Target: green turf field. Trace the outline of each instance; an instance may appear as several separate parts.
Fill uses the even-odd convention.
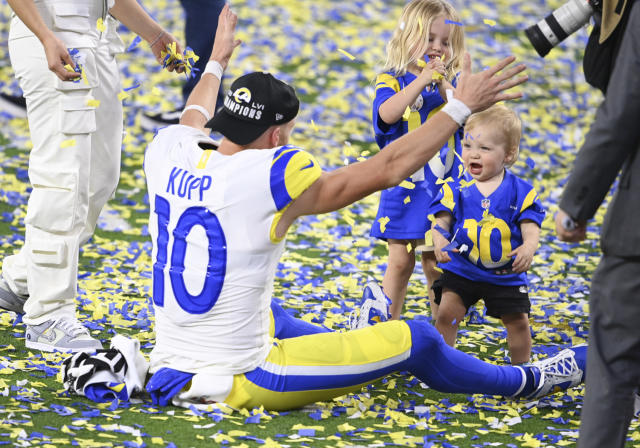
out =
[[[270,413],[260,409],[239,412],[215,406],[207,412],[170,407],[157,409],[145,398],[127,403],[97,404],[65,392],[57,375],[64,355],[32,352],[24,348],[24,324],[12,313],[0,312],[0,446],[234,446],[305,446],[544,447],[574,446],[577,439],[583,391],[582,387],[535,402],[512,402],[492,397],[438,394],[412,377],[398,373],[355,394],[293,412]],[[526,98],[512,104],[524,122],[524,134],[515,173],[534,183],[548,214],[530,276],[535,359],[562,346],[584,342],[588,331],[588,300],[590,278],[598,259],[597,239],[602,218],[602,209],[589,229],[588,241],[575,246],[554,239],[552,218],[566,177],[602,96],[584,83],[580,60],[588,32],[583,29],[542,60],[528,44],[522,30],[561,3],[517,0],[482,0],[478,2],[453,2],[460,12],[475,70],[511,53],[527,64],[530,80],[523,89]],[[328,170],[377,153],[370,120],[374,78],[383,61],[385,47],[404,1],[271,0],[240,0],[230,2],[239,16],[239,36],[244,42],[231,61],[227,88],[232,77],[254,70],[269,71],[296,86],[303,104],[291,142],[312,152]],[[138,338],[147,354],[153,343],[153,314],[150,306],[151,272],[151,243],[146,230],[149,210],[142,164],[145,145],[154,137],[139,128],[139,116],[145,111],[169,110],[179,99],[180,76],[159,71],[145,43],[122,54],[123,88],[133,87],[125,100],[125,130],[121,180],[115,196],[104,211],[94,238],[81,250],[78,292],[78,315],[105,344],[116,332]],[[303,219],[289,234],[287,248],[278,270],[274,294],[299,317],[344,332],[348,312],[356,306],[367,274],[382,279],[386,261],[386,245],[368,236],[379,198],[375,195],[339,212]],[[22,245],[29,185],[26,171],[30,144],[26,120],[0,116],[0,255],[7,256]],[[507,363],[505,331],[497,320],[487,317],[478,307],[460,329],[458,348],[498,364]],[[430,319],[424,275],[417,269],[410,282],[404,318]],[[182,37],[181,9],[177,0],[145,1],[152,14],[177,36]],[[0,88],[6,92],[15,87],[5,44],[0,47]],[[10,10],[6,2],[0,3],[0,37],[6,43]],[[640,427],[636,419],[629,434],[628,447],[640,446]],[[120,34],[128,46],[135,36],[125,30]]]

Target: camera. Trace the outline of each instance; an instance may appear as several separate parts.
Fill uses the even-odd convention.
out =
[[[570,0],[534,25],[525,30],[526,35],[539,55],[543,58],[556,45],[585,24],[595,11],[602,12],[602,0]]]

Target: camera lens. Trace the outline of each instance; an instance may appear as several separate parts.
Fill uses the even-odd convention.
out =
[[[540,56],[544,57],[552,48],[586,23],[593,13],[593,7],[589,1],[581,0],[569,0],[568,2],[557,9],[536,24],[526,29],[525,33]]]
[[[553,47],[553,46],[549,41],[544,35],[540,29],[540,28],[537,24],[532,26],[531,26],[524,31],[526,35],[536,51],[542,57],[546,56]]]

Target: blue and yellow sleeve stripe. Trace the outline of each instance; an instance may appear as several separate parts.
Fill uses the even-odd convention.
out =
[[[284,211],[292,201],[296,199],[320,177],[322,171],[318,163],[312,155],[294,146],[286,145],[276,151],[273,158],[270,175],[270,182],[271,194],[278,212],[272,224],[271,231],[271,240],[276,243],[282,239],[275,236],[275,229]]]
[[[376,79],[375,87],[376,91],[380,88],[390,88],[396,92],[400,92],[400,87],[399,83],[397,79],[391,75],[387,73],[383,73],[378,75]]]

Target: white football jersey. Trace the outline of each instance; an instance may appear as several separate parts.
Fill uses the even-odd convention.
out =
[[[270,349],[269,328],[269,313],[275,272],[285,241],[275,239],[275,225],[287,205],[317,180],[322,172],[314,158],[298,148],[289,145],[265,150],[244,150],[231,156],[223,155],[214,150],[205,150],[199,144],[212,142],[209,137],[192,127],[177,125],[161,129],[147,149],[144,164],[151,211],[149,229],[153,242],[153,298],[155,314],[156,345],[151,355],[151,372],[168,367],[188,372],[227,375],[247,372],[253,369],[265,359]]]

